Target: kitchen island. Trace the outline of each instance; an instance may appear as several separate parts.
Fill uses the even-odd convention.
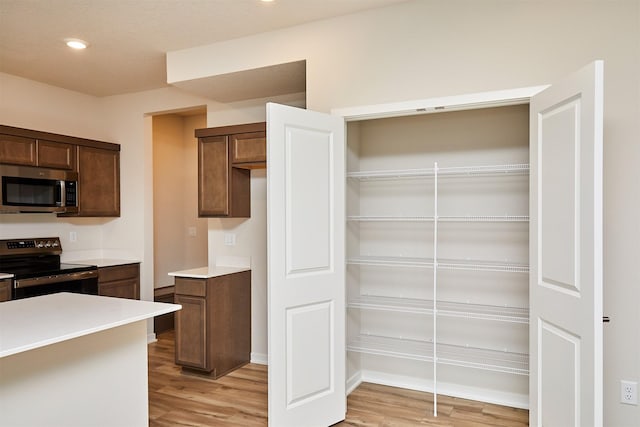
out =
[[[0,304],[0,426],[148,426],[148,384],[146,319],[179,310],[179,305],[68,293],[53,294],[11,301]]]

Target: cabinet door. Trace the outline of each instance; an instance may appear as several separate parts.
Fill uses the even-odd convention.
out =
[[[182,295],[175,295],[175,303],[182,305],[182,310],[176,312],[175,323],[175,354],[176,364],[207,370],[210,370],[206,349],[206,326],[207,318],[205,298]]]
[[[132,299],[139,299],[140,288],[139,271],[139,264],[130,264],[126,265],[120,265],[105,267],[100,267],[98,271],[99,277],[99,295]]]
[[[38,140],[37,145],[37,162],[38,166],[54,168],[58,169],[75,170],[76,168],[76,146],[69,144],[43,140]]]
[[[78,216],[91,216],[114,217],[120,216],[119,151],[80,146],[78,146]]]
[[[198,198],[199,216],[226,216],[230,214],[230,205],[229,182],[230,177],[228,159],[228,143],[226,135],[213,137],[199,138],[198,157],[199,155],[198,174],[199,179],[198,194]]]
[[[7,301],[11,299],[11,280],[0,280],[0,302]]]
[[[103,283],[99,283],[99,295],[104,296],[133,299],[138,299],[138,294],[139,284],[137,279],[127,279]]]
[[[251,132],[231,135],[232,155],[232,162],[234,166],[240,167],[255,168],[266,167],[266,132]]]
[[[36,143],[35,139],[3,134],[0,137],[0,163],[35,166],[36,164]]]

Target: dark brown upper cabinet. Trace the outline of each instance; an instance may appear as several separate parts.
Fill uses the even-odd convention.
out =
[[[105,217],[120,217],[120,166],[119,151],[83,146],[78,146],[78,216]]]
[[[7,126],[0,124],[0,163],[78,171],[78,213],[58,214],[60,216],[120,217],[120,145],[111,143]]]
[[[0,134],[0,163],[21,165],[36,166],[36,141],[34,138],[30,138],[5,134]]]
[[[77,170],[76,161],[76,146],[71,144],[44,140],[37,140],[37,166],[59,169],[72,170]]]
[[[200,217],[237,217],[246,218],[250,217],[250,169],[266,168],[266,122],[249,124],[202,129],[197,129],[194,134],[198,139],[198,208]]]
[[[40,139],[7,134],[2,134],[0,137],[0,163],[43,167],[50,168],[70,170],[76,170],[76,160],[75,145],[71,144]]]
[[[253,132],[230,135],[231,144],[232,166],[234,167],[250,169],[257,168],[266,168],[266,131]]]

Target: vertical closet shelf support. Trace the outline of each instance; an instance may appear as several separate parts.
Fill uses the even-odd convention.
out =
[[[433,245],[433,308],[432,312],[433,318],[433,394],[434,402],[433,413],[434,417],[437,417],[437,341],[436,337],[437,309],[437,279],[438,261],[437,257],[438,235],[438,163],[434,162],[434,212],[433,216],[434,220]]]

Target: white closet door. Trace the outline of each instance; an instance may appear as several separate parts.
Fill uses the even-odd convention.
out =
[[[268,165],[267,169],[268,213],[268,403],[269,426],[327,426],[343,420],[346,412],[345,375],[345,192],[345,169],[344,120],[340,117],[269,103],[267,109]]]
[[[531,268],[530,293],[530,426],[598,426],[602,425],[602,197],[602,152],[603,62],[597,61],[573,75],[564,82],[554,85],[532,98],[530,108],[531,191],[530,260]]]

